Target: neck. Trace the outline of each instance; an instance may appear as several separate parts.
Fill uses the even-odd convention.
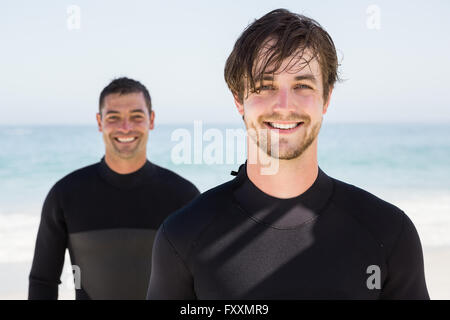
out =
[[[259,156],[250,159],[255,159],[254,163],[247,161],[247,174],[250,180],[259,189],[265,193],[274,197],[286,199],[295,197],[303,193],[311,187],[318,175],[317,146],[317,138],[298,158],[290,160],[282,160],[274,159],[265,154],[261,155],[264,152],[259,152]],[[261,174],[268,168],[267,161],[271,161],[271,166],[275,168],[268,174]],[[272,166],[273,162],[277,162],[276,166]],[[249,148],[248,153],[253,149]]]
[[[119,157],[106,153],[105,156],[105,161],[109,168],[115,172],[121,174],[127,174],[132,173],[138,170],[143,167],[147,160],[146,157],[146,152],[141,155],[130,159],[123,159]]]

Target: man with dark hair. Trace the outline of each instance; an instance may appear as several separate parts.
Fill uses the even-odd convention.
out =
[[[158,166],[147,160],[146,151],[149,130],[153,129],[155,116],[147,89],[140,82],[126,78],[120,78],[111,82],[101,93],[97,118],[99,131],[103,132],[105,155],[100,162],[75,171],[58,181],[50,191],[44,203],[36,244],[34,258],[29,280],[29,299],[56,299],[66,248],[68,248],[75,275],[76,299],[145,299],[151,270],[151,255],[154,236],[162,221],[170,214],[188,203],[199,194],[195,186],[173,172]]]
[[[153,250],[152,271],[147,299],[429,299],[425,281],[421,244],[414,225],[402,210],[357,187],[332,178],[319,168],[317,157],[318,134],[336,81],[338,64],[335,47],[330,36],[318,23],[307,17],[279,9],[271,12],[254,22],[242,33],[226,63],[225,79],[234,97],[237,110],[243,117],[247,130],[248,153],[246,163],[240,167],[236,178],[203,194],[187,206],[165,220],[158,231]]]

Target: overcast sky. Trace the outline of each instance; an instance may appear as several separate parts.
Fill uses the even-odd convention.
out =
[[[326,118],[330,122],[450,122],[450,100],[449,96],[450,54],[450,1],[246,1],[72,1],[2,1],[0,5],[0,73],[0,124],[94,124],[99,92],[115,77],[126,76],[140,80],[149,90],[153,100],[157,123],[177,123],[202,119],[208,122],[241,122],[223,78],[223,70],[226,59],[239,35],[248,24],[273,9],[282,7],[314,18],[330,33],[338,50],[341,63],[341,76],[347,80],[336,86]],[[68,10],[70,5],[76,5],[80,10],[79,21],[76,11]]]

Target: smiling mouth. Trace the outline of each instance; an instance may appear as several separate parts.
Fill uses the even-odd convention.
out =
[[[303,121],[299,122],[264,122],[265,126],[272,130],[276,130],[280,133],[289,133],[294,131],[298,128],[302,126],[304,123]]]
[[[137,137],[115,137],[114,140],[122,144],[126,144],[134,142],[136,139],[137,141]]]

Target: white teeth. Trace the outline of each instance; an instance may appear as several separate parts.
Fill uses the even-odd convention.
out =
[[[120,142],[125,142],[123,143],[134,141],[135,139],[135,137],[130,137],[132,138],[118,138],[116,139]]]
[[[296,127],[299,123],[288,124],[284,124],[269,122],[270,126],[271,126],[278,129],[291,129]]]

